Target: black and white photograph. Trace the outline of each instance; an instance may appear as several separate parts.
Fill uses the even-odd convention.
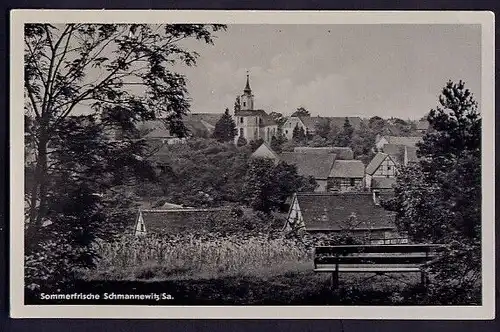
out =
[[[219,317],[374,318],[494,318],[494,186],[493,15],[485,12],[412,13],[349,13],[219,12],[49,11],[21,10],[12,12],[11,201],[11,280],[12,307],[17,316],[71,317]]]

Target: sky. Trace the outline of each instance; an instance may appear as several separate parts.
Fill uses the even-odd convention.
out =
[[[192,113],[222,113],[226,107],[232,110],[236,96],[243,93],[247,70],[250,76],[250,83],[255,99],[255,108],[279,112],[288,115],[299,107],[305,107],[313,115],[327,116],[396,117],[407,119],[418,119],[437,106],[439,93],[448,80],[464,80],[467,86],[479,100],[481,75],[481,26],[462,25],[266,25],[229,25],[227,31],[218,32],[214,45],[206,45],[201,42],[189,42],[185,44],[201,54],[196,67],[179,69],[187,77]]]

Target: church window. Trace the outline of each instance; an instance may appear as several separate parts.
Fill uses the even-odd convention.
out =
[[[244,133],[243,128],[240,128],[240,135],[238,136],[243,137],[244,137]]]
[[[240,117],[240,123],[243,123],[244,122],[243,117]]]
[[[244,100],[243,105],[245,108],[246,106],[246,102]]]
[[[288,130],[285,130],[285,133],[288,134]]]

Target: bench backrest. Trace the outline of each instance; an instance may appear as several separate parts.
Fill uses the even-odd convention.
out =
[[[425,263],[434,258],[436,253],[443,246],[434,244],[404,244],[402,245],[355,245],[333,246],[321,246],[315,248],[315,256],[314,260],[315,268],[319,264],[390,264],[409,264],[416,265]]]

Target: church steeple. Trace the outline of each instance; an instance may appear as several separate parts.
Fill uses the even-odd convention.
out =
[[[249,75],[247,70],[246,80],[246,84],[245,87],[243,91],[244,92],[240,99],[241,99],[241,109],[244,110],[253,110],[254,108],[254,97],[251,90],[249,80]]]
[[[246,85],[244,91],[246,93],[251,94],[251,90],[249,82],[249,75],[247,70],[246,81]]]

